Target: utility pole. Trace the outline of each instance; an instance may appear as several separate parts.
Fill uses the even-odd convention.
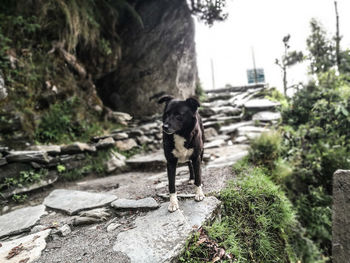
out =
[[[255,83],[256,85],[258,81],[257,80],[257,72],[256,68],[255,57],[254,49],[255,48],[251,47],[252,55],[253,65],[254,73],[254,77]]]
[[[214,65],[212,57],[210,60],[211,66],[212,80],[212,89],[214,90],[215,89],[215,85],[214,70]]]
[[[339,18],[337,5],[337,1],[334,1],[335,10],[336,18],[336,35],[335,39],[336,43],[336,62],[338,71],[341,63],[340,54],[340,41],[341,39],[339,33]]]

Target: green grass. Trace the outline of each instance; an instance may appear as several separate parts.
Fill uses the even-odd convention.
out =
[[[284,193],[269,177],[266,173],[266,169],[250,166],[246,159],[235,166],[234,171],[239,173],[239,178],[229,183],[227,187],[220,192],[219,198],[222,202],[223,206],[221,218],[217,218],[211,225],[204,227],[204,232],[209,241],[202,243],[198,242],[203,234],[196,233],[192,239],[187,245],[186,250],[180,258],[180,262],[211,262],[215,255],[217,255],[217,250],[221,248],[225,250],[226,255],[230,256],[234,262],[242,263],[261,262],[277,263],[288,262],[296,262],[300,260],[303,262],[320,262],[320,255],[318,251],[311,242],[302,236],[302,230],[299,225],[297,220],[291,203],[287,198]],[[227,256],[223,256],[220,262],[230,262]],[[305,253],[306,248],[310,249]],[[309,246],[305,246],[308,241]]]

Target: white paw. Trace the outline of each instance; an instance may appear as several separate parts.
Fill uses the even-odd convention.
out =
[[[178,208],[179,210],[179,206],[177,196],[175,192],[174,194],[170,194],[170,200],[169,204],[168,209],[169,212],[173,212],[177,210]]]
[[[188,182],[189,185],[193,185],[195,181],[193,180],[195,179],[190,179]]]
[[[203,200],[205,196],[204,195],[203,190],[202,192],[202,187],[200,186],[198,187],[196,187],[196,189],[195,200],[198,201],[198,202]]]

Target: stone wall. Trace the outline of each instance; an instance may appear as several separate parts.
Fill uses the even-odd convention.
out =
[[[333,182],[333,210],[332,219],[332,247],[333,263],[342,263],[349,262],[350,254],[350,170],[338,170],[334,173]]]
[[[122,58],[117,70],[100,79],[97,83],[98,92],[105,105],[117,110],[127,112],[137,117],[161,112],[162,108],[157,105],[156,100],[149,100],[153,96],[159,94],[172,94],[180,98],[184,98],[194,94],[197,75],[194,35],[195,25],[185,0],[151,0],[149,1],[142,1],[135,7],[142,19],[144,27],[142,28],[135,23],[127,24],[121,36],[122,42]]]

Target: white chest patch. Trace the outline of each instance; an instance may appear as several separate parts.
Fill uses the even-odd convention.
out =
[[[188,149],[184,147],[185,142],[185,138],[182,137],[176,134],[174,134],[174,139],[175,147],[173,151],[172,152],[174,156],[178,159],[178,162],[183,163],[188,161],[190,157],[193,153],[193,148]]]

